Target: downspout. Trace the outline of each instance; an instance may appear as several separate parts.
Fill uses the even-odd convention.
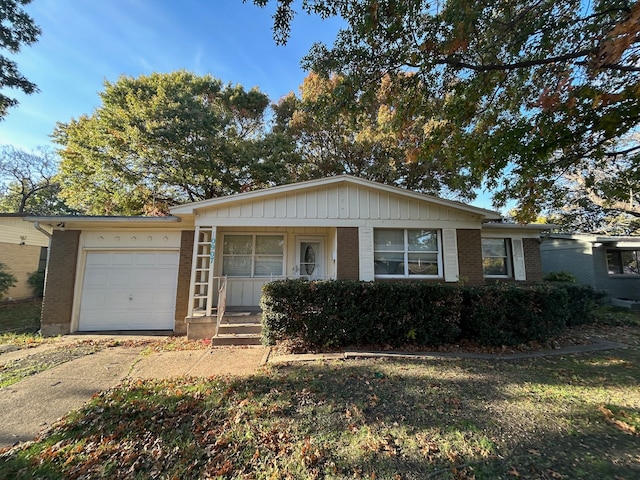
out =
[[[46,260],[44,281],[43,300],[46,295],[47,281],[49,264],[51,249],[51,244],[52,234],[41,227],[39,222],[35,221],[34,224],[34,228],[48,237],[47,257]],[[42,310],[41,312],[41,318],[42,316]],[[41,319],[41,325],[42,323],[42,317]]]

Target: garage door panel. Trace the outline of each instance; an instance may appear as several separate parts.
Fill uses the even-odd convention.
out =
[[[137,266],[142,268],[147,267],[156,267],[158,263],[158,253],[151,253],[145,254],[137,253],[134,260]]]
[[[118,266],[129,266],[134,264],[134,254],[130,253],[112,253],[111,256],[111,265]]]
[[[101,265],[110,265],[111,261],[110,255],[106,253],[96,252],[92,252],[92,254],[87,256],[86,261],[86,266]]]
[[[179,261],[179,256],[173,254],[163,253],[158,253],[158,264],[163,266],[172,267],[178,267]]]
[[[179,254],[175,252],[87,252],[79,319],[79,331],[174,329],[175,303]]]

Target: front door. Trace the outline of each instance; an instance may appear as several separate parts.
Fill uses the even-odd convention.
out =
[[[296,242],[297,246],[296,250],[297,260],[296,271],[300,277],[310,279],[325,279],[325,271],[324,244],[324,238],[303,237],[305,238],[298,238]]]

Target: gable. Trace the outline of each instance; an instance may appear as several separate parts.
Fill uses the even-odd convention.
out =
[[[247,224],[255,225],[306,226],[391,226],[416,224],[424,228],[448,225],[457,228],[477,228],[485,217],[495,213],[485,210],[404,190],[350,177],[335,177],[318,181],[306,182],[222,198],[174,208],[171,213],[178,215],[196,213],[196,224],[212,224],[221,226]]]

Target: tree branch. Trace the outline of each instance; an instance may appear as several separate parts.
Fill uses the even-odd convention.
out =
[[[598,47],[557,56],[553,57],[517,62],[509,64],[499,64],[477,65],[461,61],[457,61],[452,58],[445,58],[434,63],[438,64],[447,65],[461,68],[465,68],[479,72],[498,71],[504,70],[508,71],[535,66],[540,66],[580,58],[597,53],[599,51]]]

